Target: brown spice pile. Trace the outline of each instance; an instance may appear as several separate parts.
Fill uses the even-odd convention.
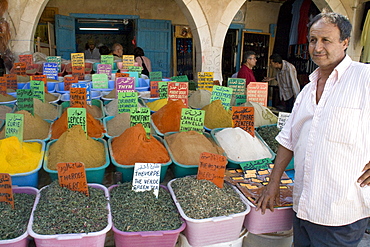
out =
[[[34,113],[38,115],[43,119],[52,120],[56,119],[58,115],[58,111],[57,106],[50,103],[46,102],[45,103],[38,99],[34,98],[33,99],[34,109]]]
[[[216,100],[214,101],[213,101],[208,105],[201,109],[205,111],[205,115],[204,124],[205,126],[210,129],[219,128],[223,128],[232,127],[232,111],[228,110],[225,109],[221,102],[221,100]]]
[[[52,102],[58,99],[58,97],[50,93],[46,93],[45,91],[45,101],[48,102]]]
[[[103,117],[103,113],[101,107],[99,107],[95,105],[87,105],[86,109],[87,113],[91,114],[93,116],[91,117],[97,118],[101,118]],[[63,111],[67,111],[65,110],[69,107],[65,108],[64,107]]]
[[[2,95],[4,94],[0,94],[0,102],[7,102],[16,100],[16,98],[8,94]]]
[[[165,136],[165,139],[169,146],[169,148],[173,155],[177,163],[185,165],[199,165],[200,154],[203,152],[213,153],[222,155],[224,151],[214,143],[212,142],[204,135],[194,131],[188,131],[186,132],[181,132]]]
[[[6,113],[11,113],[13,110],[14,109],[10,107],[5,105],[0,105],[0,119],[4,119],[5,121],[6,117]]]
[[[57,170],[57,163],[64,162],[83,162],[86,168],[90,168],[103,166],[106,162],[106,158],[105,153],[104,144],[100,142],[89,137],[86,137],[85,133],[80,125],[76,125],[64,132],[57,141],[56,141],[50,146],[48,154],[48,168],[52,170]]]
[[[115,116],[115,117],[110,120],[106,122],[107,133],[111,136],[117,136],[121,135],[124,131],[130,127],[130,113],[126,112],[125,112]]]
[[[151,115],[153,121],[158,130],[162,133],[173,132],[179,131],[180,127],[180,123],[182,108],[188,108],[183,104],[182,100],[169,100],[167,101],[169,102],[156,112]]]

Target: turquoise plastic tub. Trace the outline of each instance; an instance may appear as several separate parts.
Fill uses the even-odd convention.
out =
[[[116,168],[116,172],[117,171],[122,173],[122,182],[125,182],[132,181],[133,177],[134,169],[134,165],[123,165],[116,162],[113,155],[112,145],[112,141],[113,137],[108,140],[108,147],[112,162]],[[170,160],[166,163],[161,163],[160,182],[164,182],[163,181],[166,175],[167,170],[169,166],[172,162],[171,157]],[[163,143],[160,137],[156,136],[154,136],[155,138],[163,144]],[[169,153],[168,149],[167,150]]]
[[[106,159],[106,160],[105,164],[99,167],[93,168],[85,168],[87,181],[89,183],[97,183],[102,184],[104,179],[105,169],[109,166],[110,162],[108,151],[108,149],[106,141],[102,139],[94,139],[104,144],[104,148]],[[46,148],[46,152],[44,160],[43,169],[48,173],[50,177],[53,181],[58,179],[58,174],[57,170],[52,170],[48,168],[48,154],[50,147],[53,143],[57,141],[58,140],[52,140],[47,144]]]
[[[98,118],[95,118],[101,120],[105,117],[103,116],[105,116],[103,108],[103,102],[101,100],[97,99],[92,99],[92,105],[94,105],[100,108],[98,109],[101,109],[102,115],[102,116]],[[60,117],[66,108],[70,107],[70,101],[65,101],[60,104],[60,108],[58,109],[60,109],[59,116]]]
[[[58,82],[47,82],[47,89],[49,93],[53,93],[57,91],[55,91],[57,83]],[[18,83],[18,88],[23,84],[22,90],[23,89],[30,89],[30,82],[26,82],[28,83]]]

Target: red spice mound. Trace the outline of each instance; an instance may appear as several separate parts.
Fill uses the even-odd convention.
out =
[[[162,133],[172,132],[176,132],[179,131],[180,127],[180,123],[181,115],[182,108],[188,108],[183,104],[182,100],[168,100],[168,103],[165,105],[159,110],[151,115],[153,121],[158,130]]]

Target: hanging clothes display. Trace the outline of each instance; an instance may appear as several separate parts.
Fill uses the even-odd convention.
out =
[[[300,16],[300,9],[304,0],[296,0],[292,5],[292,19],[289,38],[289,45],[292,45],[297,44],[298,38],[298,27]]]
[[[308,30],[307,26],[309,19],[309,13],[312,0],[304,0],[301,6],[300,10],[300,14],[298,26],[298,33],[297,44],[306,44],[307,42],[307,38]]]
[[[295,0],[287,0],[280,8],[277,24],[275,37],[275,41],[273,53],[276,53],[281,55],[284,60],[288,59],[288,58],[289,36],[292,18],[292,13],[291,15],[292,8],[292,4]]]

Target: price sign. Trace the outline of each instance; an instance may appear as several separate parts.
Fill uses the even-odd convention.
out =
[[[290,113],[286,112],[279,112],[277,126],[278,129],[282,129],[287,121],[290,115]]]
[[[42,81],[44,86],[44,91],[47,92],[48,92],[47,85],[47,79],[46,75],[32,75],[31,78],[31,80],[40,81]]]
[[[228,87],[233,89],[233,93],[236,95],[245,95],[246,86],[246,79],[238,78],[228,78]]]
[[[164,81],[160,81],[159,83],[158,81],[158,86],[159,98],[162,99],[167,99],[168,95],[168,82]]]
[[[25,76],[26,74],[26,63],[19,62],[21,63],[14,63],[12,71],[16,74],[19,75]]]
[[[65,187],[69,189],[69,190],[81,192],[87,196],[89,196],[89,194],[86,176],[85,167],[83,163],[81,162],[65,162],[63,163],[58,163],[57,165],[58,177],[59,184],[61,187]]]
[[[92,77],[92,87],[95,88],[108,88],[108,78],[107,74],[93,74]],[[108,66],[110,66],[109,64]]]
[[[72,67],[85,67],[84,58],[84,53],[71,53],[71,57]]]
[[[141,73],[143,69],[141,66],[129,66],[129,72],[136,72],[140,74],[141,74]]]
[[[86,98],[87,104],[91,105],[92,104],[91,89],[91,83],[73,83],[72,86],[72,88],[86,88]]]
[[[112,65],[110,64],[98,64],[97,69],[97,74],[106,74],[108,79],[110,80],[112,75]]]
[[[135,79],[135,87],[139,87],[139,73],[137,72],[127,72],[129,75],[129,77],[134,77]]]
[[[25,55],[19,55],[19,62],[21,63],[25,63],[27,67],[28,64],[29,65],[33,65],[33,55],[31,54],[27,54]]]
[[[7,138],[13,136],[17,137],[20,142],[23,142],[23,138],[24,120],[24,115],[22,114],[10,113],[6,113],[5,133],[5,138]]]
[[[134,172],[133,176],[132,189],[137,192],[140,191],[149,191],[153,189],[156,196],[158,199],[159,188],[160,178],[161,164],[155,163],[135,163]]]
[[[84,80],[85,71],[84,67],[80,66],[72,66],[72,76],[74,76],[78,77],[79,80]]]
[[[185,105],[188,106],[188,82],[169,82],[168,85],[168,99],[175,100],[182,100]]]
[[[123,55],[122,60],[123,58],[122,65],[122,70],[124,70],[128,71],[128,70],[130,66],[134,66],[134,64],[135,60],[134,55]]]
[[[116,78],[116,83],[115,88],[116,86],[117,97],[119,92],[134,92],[135,90],[135,78],[131,77],[118,77],[120,78]]]
[[[159,96],[159,89],[158,85],[159,81],[150,81],[150,97],[153,98],[158,98]]]
[[[131,76],[127,73],[116,73],[116,77],[114,78],[123,77],[127,77]]]
[[[58,65],[58,72],[61,72],[61,56],[47,56],[46,61],[49,63],[57,63]]]
[[[267,158],[262,159],[253,161],[244,162],[240,163],[240,165],[243,170],[243,171],[252,170],[259,170],[268,169],[272,163],[273,163],[271,159]]]
[[[0,202],[4,202],[9,203],[12,207],[14,210],[14,200],[12,188],[12,182],[11,177],[9,174],[5,173],[0,173]]]
[[[32,90],[33,96],[33,97],[38,99],[42,101],[43,102],[45,102],[45,96],[44,83],[42,81],[38,81],[32,80],[30,82],[30,89]]]
[[[110,64],[113,68],[114,60],[114,56],[112,55],[101,55],[101,64]]]
[[[180,122],[180,132],[193,130],[202,133],[203,131],[204,122],[205,112],[204,110],[199,110],[183,108],[182,110]]]
[[[256,102],[261,104],[263,106],[267,107],[268,86],[268,83],[264,82],[250,82],[250,83],[247,87],[247,97],[248,101]]]
[[[0,94],[5,95],[7,94],[7,83],[5,77],[0,77]]]
[[[254,131],[254,107],[232,107],[232,114],[233,126],[231,127],[239,127],[246,131],[247,132],[252,136],[254,137],[255,136]]]
[[[207,90],[212,91],[213,87],[213,72],[198,72],[198,87],[199,89],[203,89]]]
[[[232,98],[233,89],[227,87],[214,85],[213,88],[211,97],[210,102],[214,101],[215,100],[221,100],[223,106],[228,110],[230,107],[231,98]]]
[[[33,98],[33,94],[31,89],[18,89],[17,92],[17,106],[18,110],[25,110],[29,112],[33,115],[34,115],[34,109]]]
[[[187,76],[188,75],[179,75],[181,76],[177,76],[171,77],[172,82],[173,81],[180,82],[188,82],[189,80]]]
[[[162,81],[162,71],[152,71],[154,72],[149,72],[149,77],[151,81]]]
[[[119,92],[118,95],[118,112],[119,114],[125,112],[130,112],[131,107],[136,109],[138,105],[138,97],[136,92]]]
[[[69,91],[71,87],[72,84],[74,83],[78,83],[78,77],[74,76],[70,76],[72,77],[64,77],[64,91]]]
[[[146,132],[147,136],[150,136],[151,129],[150,126],[150,109],[146,107],[142,107],[140,108],[131,108],[130,113],[130,125],[131,127],[136,125],[137,124],[142,124]]]
[[[87,128],[86,113],[86,109],[84,108],[80,108],[70,107],[68,108],[67,109],[68,127],[68,129],[76,125],[81,125],[82,129],[87,133]]]
[[[77,107],[86,108],[87,106],[87,97],[86,88],[70,88],[70,106],[73,107]]]
[[[15,74],[4,74],[7,86],[8,89],[12,89],[16,91],[18,87],[17,82],[17,75]]]
[[[235,99],[236,106],[240,106],[242,104],[246,103],[246,96],[245,94],[243,95],[235,95],[236,97],[236,101]]]
[[[44,63],[43,66],[43,75],[46,75],[46,77],[51,79],[58,80],[58,72],[59,68],[57,63]]]
[[[199,180],[203,179],[208,180],[212,182],[220,188],[223,188],[224,178],[224,174],[226,169],[227,161],[226,157],[221,155],[206,152],[202,152],[200,156],[200,160],[198,170],[197,179]]]

